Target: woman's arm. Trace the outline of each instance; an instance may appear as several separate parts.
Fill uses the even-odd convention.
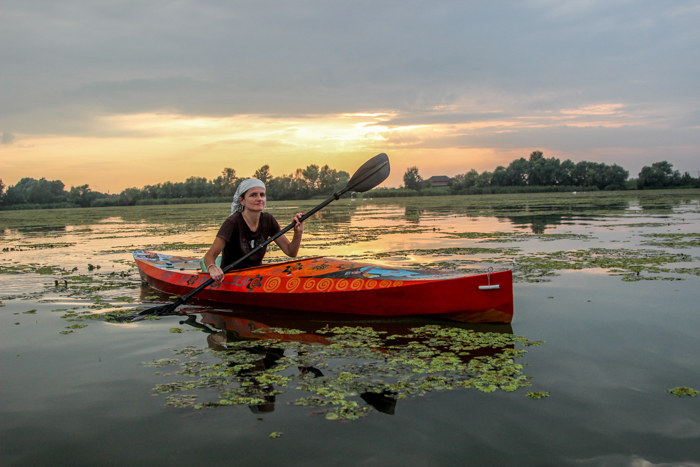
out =
[[[221,283],[224,277],[223,270],[215,265],[215,260],[222,251],[226,245],[226,241],[219,237],[216,238],[209,250],[204,256],[204,263],[207,270],[216,283]]]
[[[274,241],[286,255],[290,257],[296,257],[299,250],[303,232],[303,222],[298,221],[303,215],[303,213],[297,213],[294,218],[296,224],[293,230],[294,232],[293,238],[291,241],[283,234]]]

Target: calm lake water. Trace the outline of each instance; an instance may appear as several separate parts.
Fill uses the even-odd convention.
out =
[[[472,325],[427,319],[379,320],[268,310],[240,310],[194,301],[183,308],[193,315],[123,324],[93,318],[168,303],[172,299],[141,284],[129,252],[138,249],[202,256],[229,210],[225,204],[47,211],[0,212],[0,417],[0,465],[82,465],[169,464],[434,466],[457,465],[700,465],[700,397],[676,396],[667,391],[679,387],[700,388],[700,191],[634,192],[339,200],[307,223],[301,255],[351,258],[394,266],[475,271],[514,269],[514,315],[511,325]],[[295,212],[311,208],[315,201],[271,203],[270,211],[285,225]],[[276,248],[267,255],[270,262],[284,259]]]

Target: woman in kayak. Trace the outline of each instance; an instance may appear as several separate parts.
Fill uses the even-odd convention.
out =
[[[266,189],[263,182],[253,177],[242,181],[235,192],[231,210],[232,214],[225,220],[208,252],[204,255],[203,262],[212,279],[219,283],[223,280],[224,274],[221,267],[217,266],[215,261],[219,254],[223,253],[221,264],[226,266],[236,261],[266,240],[281,230],[277,221],[271,214],[262,212],[266,205]],[[291,241],[283,234],[274,241],[287,256],[296,257],[300,246],[303,230],[303,223],[299,221],[304,213],[297,213],[294,218],[296,224],[293,230],[294,234]],[[241,269],[260,265],[266,253],[267,245],[238,265],[235,269]]]

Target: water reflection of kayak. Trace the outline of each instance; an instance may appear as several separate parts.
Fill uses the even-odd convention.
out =
[[[469,275],[447,271],[418,270],[397,268],[391,269],[372,264],[321,257],[315,257],[238,270],[228,273],[221,284],[211,286],[196,294],[199,299],[234,304],[329,313],[357,314],[388,317],[418,315],[436,315],[455,318],[461,321],[510,323],[513,317],[512,272],[507,270],[485,274]],[[155,289],[170,294],[185,295],[211,277],[200,269],[198,258],[175,256],[136,250],[133,255],[143,280]]]
[[[507,349],[514,349],[511,324],[492,325],[464,323],[416,317],[390,320],[341,318],[336,315],[324,315],[333,318],[324,326],[311,314],[302,320],[280,312],[268,311],[258,314],[255,320],[248,318],[245,312],[216,313],[198,311],[179,323],[201,329],[207,333],[207,344],[223,359],[230,381],[237,384],[236,395],[255,413],[272,412],[275,407],[275,395],[281,392],[265,378],[264,374],[274,374],[279,378],[278,366],[296,368],[303,377],[295,379],[308,386],[296,388],[312,390],[316,385],[309,381],[320,378],[320,387],[333,386],[333,393],[337,398],[343,388],[347,393],[343,397],[357,396],[379,412],[391,415],[395,413],[399,392],[392,388],[388,360],[395,362],[410,359],[415,366],[416,358],[425,362],[432,382],[445,378],[453,382],[447,385],[453,388],[456,374],[441,374],[453,367],[438,368],[431,365],[431,360],[449,361],[451,365],[462,363],[465,369],[474,358],[496,357]],[[416,368],[402,369],[399,365],[392,368],[403,385],[404,389],[414,386],[425,388]],[[354,362],[358,368],[352,373],[348,373],[347,362]],[[321,398],[315,397],[316,403],[299,405],[327,405]],[[345,384],[335,380],[340,377],[353,380]],[[445,329],[446,335],[440,332],[430,328]],[[457,333],[450,332],[450,328],[460,328]],[[362,406],[355,405],[357,411],[363,412]],[[486,335],[503,337],[483,339]],[[220,405],[211,401],[206,407]],[[452,339],[449,335],[459,335],[459,339]],[[293,359],[291,366],[286,359]],[[293,371],[284,377],[295,375]],[[462,352],[455,347],[463,346]],[[384,379],[381,384],[377,378]]]

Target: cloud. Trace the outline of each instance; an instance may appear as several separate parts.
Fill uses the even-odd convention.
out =
[[[0,141],[1,144],[8,145],[13,143],[15,139],[15,135],[11,133],[7,132],[3,132]]]
[[[388,115],[374,123],[379,133],[388,130],[387,141],[402,147],[486,147],[506,149],[521,145],[580,151],[607,146],[628,148],[696,145],[698,140],[683,128],[697,130],[700,96],[697,84],[697,65],[700,61],[700,11],[695,0],[660,2],[653,0],[530,0],[518,2],[480,2],[475,0],[330,2],[317,0],[255,2],[211,0],[188,2],[121,0],[98,2],[87,0],[26,0],[3,5],[3,34],[0,38],[3,82],[0,92],[0,126],[27,137],[147,138],[154,131],[124,124],[122,117],[142,114],[211,119],[250,115],[271,120],[295,119],[303,129],[307,120],[361,113]],[[233,132],[202,140],[201,146],[240,138]]]

